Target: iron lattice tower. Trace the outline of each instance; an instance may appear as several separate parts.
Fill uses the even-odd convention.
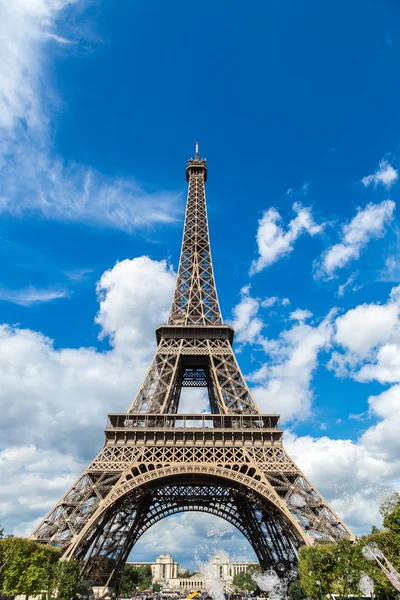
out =
[[[80,561],[84,578],[103,586],[117,586],[121,570],[137,540],[152,525],[166,516],[185,511],[203,511],[222,517],[239,529],[249,541],[264,569],[279,563],[288,564],[296,560],[298,546],[316,543],[331,543],[353,535],[283,449],[278,415],[264,415],[259,412],[237,362],[232,346],[234,330],[223,322],[218,302],[211,257],[205,194],[207,168],[205,159],[199,159],[197,143],[195,158],[189,160],[186,169],[188,193],[181,254],[176,286],[167,324],[156,329],[157,347],[155,356],[142,385],[127,413],[108,415],[105,445],[98,455],[32,534],[30,538],[62,547],[65,559],[75,558]],[[182,387],[203,387],[207,389],[212,414],[177,414]]]

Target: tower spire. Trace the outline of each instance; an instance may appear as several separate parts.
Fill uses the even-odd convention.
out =
[[[205,182],[207,178],[207,168],[205,159],[199,159],[199,153],[198,142],[196,142],[196,150],[195,159],[189,159],[186,169],[186,176],[188,183],[188,193],[183,237],[177,281],[168,321],[168,325],[221,325],[222,321],[214,278],[210,247],[205,192]]]

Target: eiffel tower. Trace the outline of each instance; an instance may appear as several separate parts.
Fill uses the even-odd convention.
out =
[[[205,159],[200,159],[197,143],[195,157],[189,160],[186,167],[188,193],[182,246],[176,286],[167,324],[159,326],[156,331],[157,347],[155,356],[141,387],[126,414],[109,414],[105,434],[105,445],[98,455],[31,535],[31,539],[61,547],[65,561],[74,557],[80,562],[83,578],[97,585],[117,589],[121,571],[132,549],[144,532],[164,517],[185,511],[201,511],[222,517],[236,527],[247,539],[254,550],[263,569],[295,563],[299,546],[317,543],[334,543],[344,538],[353,539],[353,535],[283,449],[279,415],[260,413],[243,376],[232,348],[234,330],[223,322],[218,302],[211,257],[205,191],[208,170]],[[177,414],[182,388],[207,388],[211,414]]]

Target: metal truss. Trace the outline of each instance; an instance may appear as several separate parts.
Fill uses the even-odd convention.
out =
[[[204,184],[207,176],[207,169],[205,160],[200,160],[197,151],[195,159],[188,162],[187,169],[187,178],[189,183],[185,221],[180,261],[177,282],[168,321],[168,325],[211,325],[222,324],[222,319],[218,301],[212,265]]]
[[[298,545],[298,540],[291,540],[286,537],[285,531],[279,522],[279,515],[272,516],[260,498],[249,498],[242,490],[220,484],[180,482],[152,488],[149,486],[143,495],[130,495],[112,514],[108,515],[108,526],[110,530],[97,530],[86,557],[83,561],[83,576],[88,580],[95,580],[106,586],[112,584],[116,586],[121,571],[132,549],[141,536],[152,526],[163,518],[183,512],[198,511],[218,516],[230,523],[240,531],[253,546],[259,560],[265,569],[280,563],[287,565],[292,564],[296,559],[293,542]],[[111,528],[115,533],[110,536]]]
[[[206,339],[167,339],[161,338],[156,354],[140,389],[128,412],[138,413],[144,412],[155,413],[166,413],[177,412],[182,387],[187,387],[189,383],[196,384],[192,374],[202,372],[203,376],[197,382],[201,381],[201,387],[207,387],[211,410],[215,413],[258,413],[257,408],[238,364],[229,340],[225,339],[210,340]],[[176,334],[184,336],[187,332],[183,331]]]
[[[156,328],[157,351],[141,387],[127,414],[109,414],[104,448],[31,535],[32,539],[62,547],[64,560],[77,558],[81,564],[83,576],[98,585],[117,585],[121,569],[134,545],[146,530],[161,519],[178,512],[197,510],[217,515],[231,523],[248,539],[264,568],[281,563],[288,564],[296,560],[297,549],[301,544],[332,543],[344,538],[353,539],[353,535],[287,454],[282,445],[282,431],[278,425],[278,415],[260,415],[232,350],[233,328],[222,323],[213,276],[204,190],[208,167],[197,155],[186,165],[189,189],[181,257],[176,288],[167,325]],[[183,387],[203,387],[207,389],[212,414],[178,415],[180,395]]]

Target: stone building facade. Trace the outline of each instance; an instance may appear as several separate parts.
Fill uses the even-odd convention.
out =
[[[177,562],[175,562],[171,555],[167,554],[161,554],[156,558],[155,562],[128,562],[127,564],[137,567],[144,566],[151,566],[152,578],[153,583],[163,583],[168,581],[172,579],[178,578],[178,570],[179,566]]]
[[[198,573],[196,573],[190,577],[178,577],[178,573],[180,574],[186,570],[179,569],[179,565],[170,554],[161,554],[156,558],[155,562],[128,562],[127,564],[138,567],[147,565],[151,567],[152,577],[153,583],[157,583],[161,584],[164,590],[174,591],[183,594],[205,590],[204,581],[203,577]],[[256,565],[258,563],[250,562],[230,562],[224,555],[219,556],[217,555],[212,562],[213,566],[217,571],[224,587],[224,591],[229,592],[231,588],[232,580],[235,575],[246,572],[248,568]]]

